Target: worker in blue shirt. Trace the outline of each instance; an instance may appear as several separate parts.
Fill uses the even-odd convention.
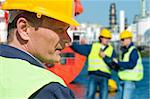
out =
[[[132,43],[133,34],[129,31],[126,30],[120,33],[120,35],[121,45],[122,43],[121,52],[122,52],[119,58],[119,61],[110,59],[110,61],[108,57],[103,58],[106,60],[110,67],[111,68],[118,70],[118,76],[120,80],[118,88],[118,93],[117,91],[116,98],[119,99],[134,99],[133,95],[136,87],[135,84],[136,81],[140,81],[143,77],[143,68],[141,56],[138,50],[135,46],[133,42]]]
[[[111,32],[107,29],[102,29],[99,38],[99,42],[96,42],[91,45],[80,45],[74,44],[72,45],[72,49],[76,52],[77,52],[88,57],[88,74],[89,80],[87,92],[87,96],[86,99],[95,99],[95,95],[97,90],[97,86],[99,86],[100,92],[100,99],[108,99],[108,80],[111,76],[111,68],[108,66],[100,55],[101,51],[105,53],[108,57],[114,58],[116,57],[115,52],[113,48],[109,42],[112,37]]]

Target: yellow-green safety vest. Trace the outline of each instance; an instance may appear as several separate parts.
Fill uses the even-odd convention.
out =
[[[50,83],[53,82],[57,82],[65,86],[67,86],[66,85],[62,79],[53,73],[45,69],[35,66],[31,64],[26,61],[19,59],[14,59],[2,57],[0,57],[0,99],[27,99],[34,93],[45,85]]]
[[[122,80],[137,81],[141,80],[143,77],[143,68],[141,56],[139,52],[138,53],[139,57],[136,65],[133,69],[128,69],[120,71],[118,73],[119,78]],[[130,50],[126,53],[125,54],[123,59],[122,61],[120,57],[120,60],[122,62],[128,62],[129,60],[130,55],[133,50],[134,48],[135,50],[135,46],[132,46],[128,49]]]
[[[88,57],[88,63],[89,67],[88,65],[88,71],[94,71],[99,70],[104,72],[107,73],[111,74],[111,70],[110,69],[104,61],[102,57],[99,56],[99,55],[101,48],[100,46],[102,45],[98,42],[97,43],[93,43],[91,51]],[[103,52],[109,57],[111,57],[113,52],[113,48],[109,43],[108,48]]]

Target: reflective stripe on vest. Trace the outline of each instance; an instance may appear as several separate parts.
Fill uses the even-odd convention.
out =
[[[120,70],[118,74],[120,79],[125,80],[138,81],[142,79],[143,77],[143,68],[141,56],[139,52],[138,53],[139,57],[136,65],[133,69],[128,69],[121,71]],[[129,49],[129,50],[124,56],[123,60],[120,61],[124,62],[128,62],[129,60],[130,55],[134,48],[135,49],[134,45],[133,47],[132,45]]]
[[[61,78],[49,71],[45,69],[37,67],[37,66],[32,65],[26,61],[19,59],[12,59],[8,58],[0,57],[0,77],[0,99],[27,99],[34,93],[45,85],[50,83],[53,82],[57,82],[65,86],[66,86],[64,82]]]
[[[94,43],[92,46],[92,47],[91,51],[88,57],[88,63],[89,67],[88,65],[88,71],[94,71],[99,70],[110,74],[111,72],[111,71],[110,69],[107,65],[99,55],[99,54],[101,47],[100,49],[101,44],[99,43]],[[111,57],[113,52],[113,48],[110,44],[108,47],[104,52],[108,57]]]

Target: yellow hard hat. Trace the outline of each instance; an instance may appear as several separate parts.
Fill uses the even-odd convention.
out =
[[[73,18],[74,14],[74,10],[73,12],[74,9],[73,6],[74,6],[73,2],[75,1],[72,0],[7,0],[3,3],[2,8],[4,10],[23,10],[31,12],[37,13],[37,17],[38,16],[44,15],[55,19],[69,24],[74,26],[78,26],[80,24]]]
[[[110,87],[109,91],[116,91],[117,89],[117,85],[115,80],[111,79],[109,79],[108,82],[109,87]]]
[[[132,33],[126,30],[124,32],[123,30],[120,34],[120,39],[131,38],[133,37]]]
[[[107,38],[112,38],[112,34],[111,34],[110,30],[106,29],[102,29],[100,33],[100,36]]]

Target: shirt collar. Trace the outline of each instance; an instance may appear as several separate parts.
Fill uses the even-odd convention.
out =
[[[44,64],[41,62],[36,58],[29,53],[17,48],[4,44],[0,44],[0,56],[7,57],[8,58],[21,59],[29,62],[30,63],[39,67],[45,68]]]

